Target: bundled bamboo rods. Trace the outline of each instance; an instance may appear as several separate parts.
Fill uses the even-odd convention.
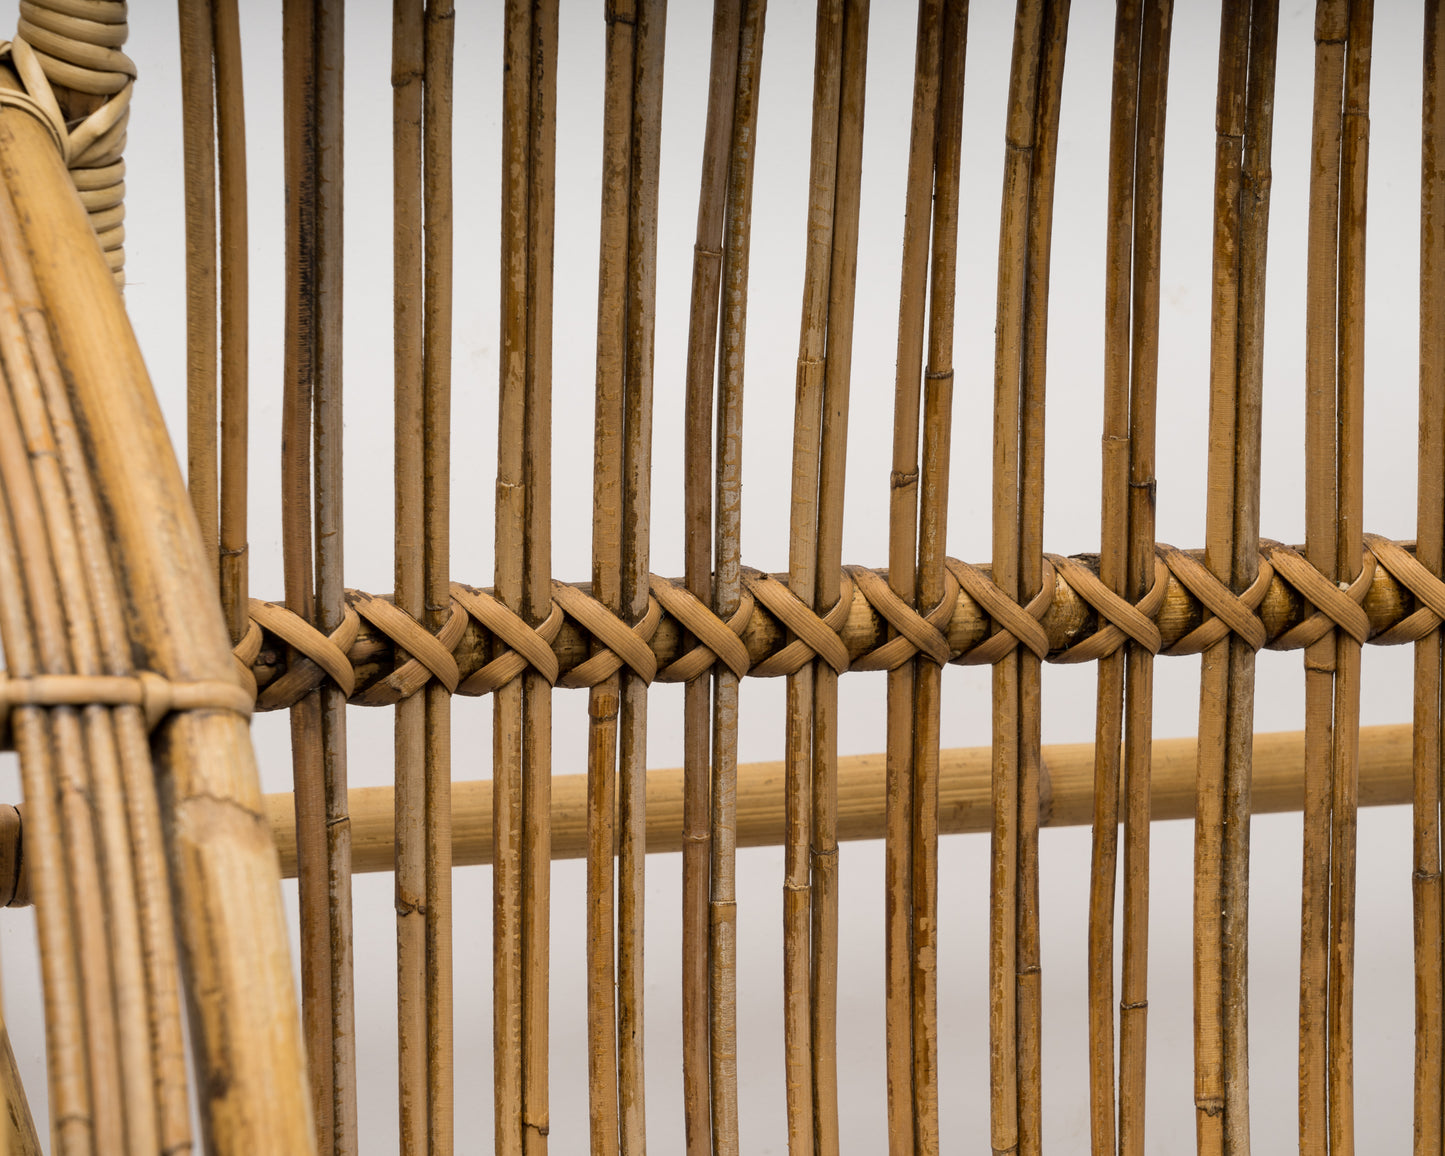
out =
[[[747,0],[740,27],[724,222],[718,348],[714,522],[715,552],[711,610],[726,621],[739,609],[742,593],[740,543],[741,511],[742,417],[752,198],[766,0]],[[731,669],[715,668],[713,676],[712,773],[709,916],[709,1037],[713,1151],[716,1156],[735,1156],[740,1151],[736,1025],[736,779],[738,732],[738,677]]]
[[[175,965],[158,810],[139,712],[92,707],[79,712],[85,771],[76,782],[76,767],[62,767],[69,782],[60,787],[64,811],[78,811],[79,827],[67,836],[81,844],[93,829],[100,873],[97,892],[75,903],[102,910],[110,948],[82,969],[113,985],[126,1152],[156,1151],[165,1142],[189,1143],[190,1133]],[[32,456],[32,472],[46,521],[58,579],[65,591],[66,628],[75,671],[87,675],[130,673],[130,656],[115,577],[59,368],[11,211],[0,215],[0,354],[22,432]]]
[[[712,399],[716,358],[729,149],[735,102],[743,0],[715,0],[709,85],[691,291],[686,376],[686,426],[684,448],[685,584],[690,594],[708,606],[712,601]],[[685,1133],[688,1156],[712,1152],[709,970],[711,859],[711,749],[708,705],[710,678],[702,675],[686,685],[684,694],[685,838],[683,854],[682,949],[683,1086]]]
[[[815,612],[825,613],[835,608],[840,594],[831,589],[828,577],[841,569],[848,412],[856,283],[869,0],[845,0],[832,228],[832,254],[829,274],[818,473],[818,505],[813,602]],[[810,823],[810,954],[812,1095],[814,1142],[819,1156],[831,1156],[839,1151],[837,1052],[837,997],[839,889],[837,845],[838,774],[838,718],[837,673],[826,662],[813,663],[811,758],[812,788]]]
[[[820,0],[817,6],[808,218],[792,451],[792,484],[788,586],[794,595],[812,604],[815,612],[821,435],[833,228],[836,199],[844,10],[841,0]],[[786,696],[786,820],[783,901],[784,1058],[789,1152],[812,1154],[815,1148],[812,1037],[811,875],[808,850],[811,841],[815,663],[788,677]]]
[[[1144,6],[1141,40],[1135,159],[1131,394],[1129,419],[1128,570],[1125,593],[1130,602],[1140,602],[1153,580],[1155,511],[1155,406],[1157,390],[1163,155],[1173,0],[1158,0]],[[1141,1156],[1144,1150],[1149,888],[1149,841],[1152,734],[1152,655],[1139,645],[1126,646],[1124,745],[1124,938],[1119,1027],[1120,1057],[1118,1104],[1119,1150],[1127,1156]]]
[[[425,15],[423,166],[424,243],[423,406],[425,421],[423,472],[425,626],[432,634],[441,631],[450,603],[450,438],[453,236],[452,149],[452,104],[454,61],[454,10],[451,0],[427,0]],[[449,1154],[453,1143],[453,1004],[452,975],[450,690],[434,681],[426,689],[425,781],[426,993],[427,1035],[427,1130],[431,1153]]]
[[[636,13],[629,220],[626,374],[624,397],[623,538],[621,596],[628,620],[635,623],[647,613],[649,594],[652,405],[656,308],[656,261],[661,151],[661,123],[667,0],[641,0]],[[647,819],[647,684],[631,668],[622,670],[619,800],[618,982],[619,986],[618,1041],[620,1150],[626,1156],[645,1152],[644,985],[643,945]]]
[[[940,834],[982,833],[991,830],[990,747],[941,750],[939,768]],[[1092,822],[1094,751],[1092,742],[1043,746],[1041,759],[1049,786],[1040,804],[1039,825],[1045,828],[1088,825]],[[1361,728],[1361,805],[1394,806],[1410,804],[1412,794],[1412,729],[1408,723]],[[845,841],[883,838],[886,755],[843,756],[837,760],[837,833]],[[779,761],[739,766],[738,845],[742,847],[782,846],[785,832],[786,763]],[[1303,798],[1303,732],[1256,734],[1252,746],[1255,781],[1254,813],[1300,812]],[[1155,822],[1193,818],[1196,801],[1197,740],[1193,737],[1153,740],[1151,818]],[[393,829],[392,788],[378,787],[351,791],[356,871],[391,870]],[[455,867],[492,863],[491,783],[483,780],[453,783],[455,822]],[[678,853],[685,848],[685,771],[678,768],[648,771],[648,854]],[[552,801],[553,859],[583,859],[587,851],[587,782],[585,773],[555,776]],[[294,816],[288,794],[266,795],[266,814],[288,878],[295,875]],[[13,847],[17,835],[6,830],[0,847]],[[22,884],[12,905],[28,903]],[[31,866],[25,865],[24,879],[32,879]]]
[[[1020,484],[1020,600],[1032,600],[1042,589],[1045,407],[1048,301],[1056,161],[1070,5],[1067,0],[1055,0],[1045,5],[1039,73],[1034,152],[1029,191],[1028,260],[1024,306],[1019,462]],[[1020,1152],[1035,1153],[1041,1149],[1042,1089],[1042,992],[1039,893],[1038,830],[1044,775],[1041,747],[1041,658],[1021,647],[1018,651],[1021,698],[1019,797],[1019,846],[1016,971],[1019,987],[1017,1021],[1020,1134]]]
[[[419,621],[424,614],[424,459],[426,438],[423,396],[424,360],[423,151],[425,43],[424,0],[397,0],[393,7],[392,48],[393,100],[393,194],[395,465],[395,606]],[[397,702],[394,719],[395,883],[397,954],[398,1072],[400,1152],[427,1152],[427,1059],[426,924],[428,910],[426,869],[425,694]]]
[[[288,607],[327,635],[339,627],[348,609],[343,584],[341,334],[342,304],[342,100],[343,16],[341,6],[320,0],[291,0],[282,8],[285,33],[287,212],[287,310],[285,398],[283,406],[283,557]],[[356,1151],[355,1035],[346,779],[345,693],[329,682],[292,708],[293,766],[301,841],[309,866],[300,879],[303,1008],[310,1055],[318,1139],[324,1151]]]
[[[1237,594],[1248,588],[1257,572],[1264,298],[1277,7],[1273,0],[1226,5],[1222,20],[1216,138],[1215,276],[1211,316],[1210,455],[1207,500],[1205,565]],[[1195,1071],[1196,1127],[1201,1151],[1243,1150],[1248,1141],[1247,988],[1248,865],[1254,653],[1243,639],[1229,638],[1205,652],[1202,664],[1195,867]]]
[[[211,1144],[218,1153],[314,1150],[304,1057],[293,996],[275,850],[265,838],[255,766],[243,720],[220,710],[173,714],[150,738],[155,782],[164,792],[169,864],[177,914],[164,931],[177,937],[193,1013],[191,1038],[199,1071],[228,1077],[198,1081],[201,1114]],[[223,622],[216,609],[213,573],[193,527],[183,484],[169,454],[169,440],[112,276],[48,132],[29,115],[0,115],[0,167],[15,202],[14,221],[23,238],[58,357],[63,357],[86,463],[107,494],[106,543],[135,618],[127,640],[136,664],[179,681],[224,680],[235,677]],[[85,1116],[57,1116],[67,1133],[85,1128]]]
[[[1021,601],[1021,448],[1023,428],[1021,402],[1028,267],[1029,204],[1038,124],[1038,95],[1044,4],[1038,0],[1020,0],[1016,16],[1010,75],[1000,233],[996,326],[992,537],[994,580],[1007,597]],[[1014,1152],[1022,1141],[1037,1142],[1039,1122],[1020,1114],[1018,929],[1021,839],[1019,820],[1021,768],[1037,722],[1036,690],[1023,684],[1019,646],[993,666],[993,824],[990,859],[990,919],[989,964],[991,1138],[995,1152]]]
[[[889,513],[889,586],[910,608],[916,601],[920,405],[924,350],[924,331],[944,11],[943,0],[920,0],[907,173],[895,387],[893,442]],[[894,1156],[915,1151],[912,1045],[912,876],[914,709],[914,664],[908,663],[888,672],[886,718],[888,787],[885,820],[885,888],[888,899],[885,918],[885,1054],[890,1152]]]
[[[1442,932],[1440,817],[1441,763],[1441,638],[1438,628],[1415,643],[1412,749],[1414,966],[1415,972],[1414,1156],[1437,1156],[1445,1142],[1442,1126],[1445,1048],[1445,936]],[[1441,136],[1441,78],[1445,73],[1445,32],[1439,0],[1425,3],[1423,46],[1421,235],[1420,242],[1418,528],[1417,559],[1433,576],[1445,576],[1445,490],[1438,482],[1445,473],[1445,293],[1445,159]],[[1368,768],[1366,732],[1362,736],[1362,781]]]

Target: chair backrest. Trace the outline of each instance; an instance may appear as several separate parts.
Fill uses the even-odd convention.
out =
[[[242,30],[261,18],[234,0],[179,5],[186,254],[186,495],[111,273],[121,270],[121,152],[133,83],[123,3],[27,2],[0,95],[0,633],[6,655],[0,707],[22,767],[23,808],[0,814],[0,887],[37,907],[53,1151],[180,1151],[191,1137],[176,972],[185,980],[203,1143],[218,1152],[545,1151],[732,1153],[764,1143],[749,1096],[779,1108],[769,1142],[809,1156],[886,1142],[889,1152],[1142,1151],[1192,1107],[1197,1151],[1240,1154],[1251,1144],[1251,1043],[1252,943],[1289,944],[1301,1151],[1352,1151],[1374,1057],[1354,1025],[1380,974],[1356,963],[1359,805],[1410,802],[1409,870],[1382,886],[1412,899],[1414,1044],[1412,1105],[1388,1104],[1419,1153],[1445,1144],[1445,894],[1440,887],[1441,625],[1445,618],[1445,147],[1437,137],[1441,5],[1380,14],[1379,90],[1398,113],[1396,77],[1422,78],[1404,125],[1421,158],[1420,217],[1380,223],[1371,238],[1418,232],[1418,359],[1418,447],[1386,454],[1417,465],[1416,542],[1365,532],[1365,252],[1375,11],[1371,0],[1318,0],[1311,25],[1267,0],[1224,0],[1207,45],[1169,0],[1119,0],[1112,18],[1065,0],[1019,0],[1010,31],[961,0],[921,0],[901,73],[892,8],[822,0],[804,22],[759,0],[718,0],[710,14],[657,0],[614,0],[561,20],[557,0],[455,8],[446,0],[395,0],[390,14],[317,0],[280,5],[279,73],[279,140],[243,101]],[[1270,357],[1296,347],[1302,454],[1302,546],[1261,537]],[[1284,936],[1251,924],[1252,815],[1298,811]],[[1413,717],[1362,728],[1363,644],[1413,644]],[[1155,740],[1155,657],[1201,655],[1196,739]],[[390,370],[342,357],[360,320],[344,259],[359,253],[391,301]],[[1044,1005],[1045,911],[1066,892],[1082,909],[1071,1006]],[[1198,550],[1161,544],[1156,483],[1196,453]],[[1256,658],[1265,649],[1302,652],[1304,732],[1255,734],[1266,683],[1301,680]],[[252,709],[288,712],[289,790],[264,797],[244,730]],[[1213,135],[1179,160],[1170,77],[1213,75]],[[1040,827],[1085,825],[1089,866],[1068,893],[1046,879]],[[744,564],[743,475],[763,460],[776,496],[748,481],[748,516],[784,543],[771,574]],[[375,1025],[395,1035],[395,1137],[374,1131]],[[256,431],[280,433],[278,531],[253,499]],[[767,872],[776,949],[764,981],[749,956],[749,898]],[[345,118],[356,90],[386,90],[354,60],[389,59],[391,129]],[[1045,429],[1055,511],[1100,520],[1060,555],[1045,551]],[[1046,714],[1091,698],[1094,743],[1045,746]],[[298,879],[300,1014],[286,965],[280,875]],[[1149,950],[1162,908],[1192,912],[1184,965]],[[1044,663],[1092,665],[1098,686],[1044,695]],[[964,126],[982,105],[999,166],[977,176]],[[771,117],[800,123],[792,168],[763,161]],[[1170,876],[1178,826],[1151,860],[1151,820],[1193,818],[1193,844]],[[1198,173],[1197,218],[1165,209],[1168,172]],[[283,154],[284,206],[249,177],[266,148]],[[868,950],[880,992],[859,1012],[852,955]],[[1189,233],[1205,258],[1180,280],[1165,240]],[[883,755],[850,755],[869,694]],[[1074,1122],[1048,1108],[1054,1064],[1077,1093]],[[773,1060],[750,1073],[746,1037],[767,1016]],[[1068,95],[1090,53],[1109,104]],[[388,707],[393,736],[376,741],[350,706]],[[840,841],[882,840],[862,870],[844,870]],[[390,173],[360,187],[345,158],[360,149]],[[1093,464],[1056,471],[1058,441],[1086,443]],[[939,841],[961,831],[991,832],[973,861]],[[477,215],[501,216],[497,250],[472,247]],[[390,544],[356,518],[392,501]],[[390,580],[387,595],[347,586],[363,564]],[[649,741],[675,746],[677,771],[649,770]],[[1102,263],[1069,230],[1093,211]],[[368,984],[394,971],[395,1003],[378,1011]],[[1064,1061],[1048,1018],[1081,1021]],[[1192,338],[1169,327],[1183,295],[1195,300]],[[767,712],[747,692],[768,676],[783,681]],[[1403,409],[1372,375],[1371,415]],[[957,962],[965,934],[979,943],[977,977]],[[979,543],[973,565],[948,555],[947,539]],[[390,420],[364,383],[389,378]],[[391,871],[391,906],[362,879]],[[780,849],[750,870],[739,847]],[[988,668],[966,687],[950,666]]]

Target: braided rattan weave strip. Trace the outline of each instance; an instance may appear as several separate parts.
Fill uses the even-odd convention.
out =
[[[1024,609],[1007,599],[981,568],[949,558],[947,597],[923,616],[890,594],[884,574],[854,566],[841,571],[841,595],[823,618],[816,617],[771,576],[745,570],[746,596],[725,624],[674,581],[652,575],[652,606],[636,626],[626,626],[589,595],[586,587],[555,582],[552,611],[535,630],[485,591],[453,583],[453,610],[435,639],[386,599],[357,591],[347,594],[353,611],[329,639],[280,605],[252,600],[250,614],[255,627],[236,648],[258,682],[257,711],[286,708],[330,678],[355,705],[392,705],[436,679],[450,693],[488,695],[530,667],[552,686],[594,686],[625,665],[646,682],[686,682],[720,661],[738,677],[776,677],[821,658],[837,673],[895,668],[919,655],[936,664],[989,665],[1021,644],[1046,662],[1094,662],[1128,636],[1153,653],[1174,656],[1201,653],[1232,633],[1251,649],[1298,650],[1337,625],[1362,642],[1399,646],[1429,634],[1445,615],[1445,585],[1413,561],[1412,545],[1369,535],[1358,577],[1343,591],[1321,577],[1296,550],[1262,539],[1258,578],[1237,597],[1204,569],[1196,554],[1159,543],[1155,581],[1136,608],[1108,593],[1097,583],[1095,559],[1048,556],[1040,591]],[[396,650],[412,655],[400,669],[391,669]]]

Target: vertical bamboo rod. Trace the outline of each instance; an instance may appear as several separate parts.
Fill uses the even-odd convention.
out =
[[[1442,1150],[1442,1090],[1445,1086],[1442,1058],[1445,951],[1442,917],[1440,825],[1441,756],[1441,636],[1438,628],[1417,642],[1414,649],[1412,874],[1415,982],[1414,1156],[1437,1156]],[[1419,345],[1419,440],[1416,559],[1437,578],[1445,575],[1445,489],[1438,482],[1445,474],[1445,297],[1445,159],[1442,155],[1440,81],[1445,71],[1445,32],[1439,0],[1426,0],[1423,31],[1423,57]]]
[[[1165,120],[1173,0],[1154,0],[1145,5],[1142,20],[1135,145],[1134,242],[1132,301],[1128,569],[1125,596],[1137,604],[1153,581],[1155,529],[1155,461],[1162,196]],[[1124,741],[1124,940],[1120,1006],[1119,1149],[1128,1156],[1142,1156],[1144,1148],[1148,942],[1150,782],[1151,778],[1153,656],[1141,647],[1130,645],[1126,659]]]
[[[944,9],[940,56],[941,76],[934,147],[934,186],[927,346],[925,368],[922,468],[920,476],[916,600],[925,614],[943,599],[953,396],[953,344],[967,12],[965,3],[947,2]],[[912,903],[910,975],[912,1015],[912,1071],[915,1150],[922,1153],[939,1152],[937,981],[938,871],[938,774],[942,677],[940,665],[921,657],[915,663],[910,888]]]
[[[936,132],[944,16],[942,0],[920,0],[906,191],[895,387],[893,442],[889,513],[889,585],[909,607],[916,602],[919,422]],[[890,1153],[894,1156],[915,1151],[912,1045],[912,865],[914,724],[914,664],[910,662],[887,673],[887,812],[885,820],[885,1039]]]
[[[1360,570],[1363,545],[1363,449],[1366,205],[1373,0],[1353,0],[1350,6],[1342,127],[1338,315],[1338,521],[1340,528],[1338,562],[1340,576],[1354,578]],[[1337,668],[1334,741],[1334,796],[1332,801],[1329,1020],[1330,1151],[1341,1156],[1354,1152],[1353,1067],[1353,1019],[1356,837],[1358,799],[1361,645],[1341,630],[1337,634]]]
[[[716,549],[712,610],[726,621],[737,610],[742,594],[740,557],[742,421],[751,211],[766,0],[747,0],[740,32],[727,188],[719,336],[714,517]],[[735,1156],[740,1151],[736,1025],[736,800],[738,677],[729,669],[718,669],[713,676],[713,759],[709,920],[710,1056],[714,1156]]]
[[[553,242],[554,230],[558,0],[535,0],[532,21],[527,248],[527,339],[523,482],[525,495],[522,612],[528,625],[539,626],[551,609],[551,420]],[[545,1155],[549,1128],[548,1047],[550,1005],[548,1000],[550,887],[551,687],[539,673],[530,669],[524,674],[523,763],[523,899],[522,922],[523,982],[523,1140],[527,1156]]]
[[[1339,410],[1337,353],[1339,216],[1344,71],[1350,0],[1320,0],[1316,8],[1314,101],[1307,272],[1305,557],[1332,581],[1339,581],[1339,519],[1338,436]],[[1299,1090],[1301,1153],[1324,1155],[1329,1149],[1328,1019],[1331,937],[1330,923],[1335,752],[1334,703],[1338,665],[1336,634],[1332,632],[1306,649],[1304,658],[1306,730],[1300,991]]]
[[[1048,302],[1053,205],[1069,11],[1069,0],[1053,0],[1045,6],[1034,135],[1034,156],[1029,189],[1028,260],[1024,306],[1019,463],[1020,485],[1020,601],[1029,601],[1041,590],[1043,570],[1044,453]],[[1017,1028],[1019,1120],[1019,1149],[1022,1156],[1042,1150],[1042,990],[1039,903],[1038,834],[1043,767],[1041,748],[1041,663],[1035,655],[1019,647],[1020,727],[1018,814],[1019,847],[1016,974],[1018,978]]]
[[[211,0],[179,4],[187,250],[186,273],[187,361],[187,482],[213,572],[219,574],[218,533],[219,521],[217,415],[217,355],[216,92],[213,65],[216,43]]]
[[[433,634],[440,631],[450,610],[450,481],[453,228],[452,157],[452,104],[454,61],[454,9],[451,0],[428,0],[425,13],[423,164],[424,245],[423,398],[425,425],[422,462],[423,476],[425,625]],[[450,692],[435,680],[425,687],[425,844],[427,1063],[427,1128],[432,1154],[450,1156],[454,1127],[452,954]]]
[[[685,527],[684,558],[686,589],[706,605],[712,603],[712,411],[729,149],[736,91],[743,0],[715,0],[710,72],[690,304],[686,382],[686,416],[684,480]],[[708,705],[710,678],[702,676],[687,684],[684,694],[684,825],[682,923],[682,986],[684,1118],[688,1156],[711,1152],[710,981],[711,744]]]
[[[641,0],[636,13],[628,255],[627,351],[624,420],[622,602],[629,621],[636,622],[646,613],[650,594],[650,533],[652,412],[656,305],[656,269],[666,8],[666,0]],[[647,686],[633,671],[623,670],[620,724],[618,950],[619,1015],[618,1026],[620,1149],[624,1156],[641,1156],[646,1152],[644,1038],[645,979],[643,960],[646,836]]]
[[[215,0],[213,10],[217,144],[220,208],[220,390],[221,394],[219,563],[221,598],[233,644],[239,642],[248,627],[247,457],[248,445],[248,304],[249,282],[245,120],[238,1]]]
[[[1104,407],[1100,580],[1118,595],[1125,592],[1128,537],[1130,442],[1129,434],[1130,330],[1137,118],[1142,12],[1141,0],[1125,0],[1117,6],[1109,156],[1109,189],[1104,337],[1105,400]],[[1098,661],[1097,682],[1093,840],[1090,893],[1088,982],[1091,1142],[1094,1155],[1116,1151],[1114,956],[1120,764],[1126,645]]]
[[[845,0],[836,169],[824,358],[820,440],[814,609],[823,614],[834,607],[839,596],[830,577],[841,571],[849,393],[856,284],[869,0]],[[814,663],[810,875],[810,947],[812,1098],[814,1141],[819,1156],[836,1156],[839,1150],[837,1055],[837,986],[839,891],[837,837],[837,674],[825,662]]]
[[[424,0],[393,0],[392,39],[393,141],[394,551],[395,606],[418,621],[425,613],[423,548],[425,423],[423,399],[424,345],[422,150],[424,83]],[[426,883],[425,696],[416,694],[396,703],[394,720],[395,836],[394,902],[396,906],[399,1150],[407,1155],[427,1152],[427,1014],[425,929],[428,909]]]
[[[593,498],[593,595],[614,615],[621,611],[623,442],[626,329],[634,33],[635,13],[630,0],[607,5],[606,72],[603,114],[603,160],[599,268]],[[619,1146],[614,878],[617,734],[621,674],[615,673],[589,690],[588,766],[587,953],[588,1056],[591,1151],[595,1156],[614,1156]]]
[[[793,434],[788,587],[795,596],[813,604],[817,585],[818,483],[830,269],[835,206],[844,11],[841,0],[822,0],[817,4],[808,211]],[[815,663],[788,677],[786,696],[784,878],[783,883],[783,988],[784,1071],[789,1152],[812,1154],[814,1150],[811,1031],[812,1008],[810,931],[811,879],[808,862],[811,823]]]
[[[509,0],[506,7],[504,54],[502,158],[501,338],[495,562],[495,594],[509,609],[520,613],[524,578],[525,524],[524,432],[527,373],[530,150],[533,33],[531,0]],[[494,1074],[496,1150],[500,1156],[521,1156],[523,1149],[523,832],[523,697],[522,680],[513,680],[494,695],[493,754],[493,811],[495,862],[493,874]]]
[[[1010,74],[1000,232],[996,323],[993,488],[993,579],[1006,596],[1019,601],[1022,589],[1020,558],[1020,501],[1021,397],[1030,187],[1035,141],[1043,4],[1037,0],[1021,0],[1017,8]],[[993,825],[990,856],[990,931],[989,964],[991,1131],[993,1149],[1000,1152],[1013,1151],[1020,1142],[1018,1042],[1018,946],[1020,839],[1018,819],[1021,761],[1026,713],[1031,713],[1021,678],[1021,659],[1016,648],[993,667]]]

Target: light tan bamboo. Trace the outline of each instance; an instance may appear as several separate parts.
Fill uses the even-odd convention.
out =
[[[991,830],[990,747],[945,749],[940,752],[940,834],[976,833]],[[1402,724],[1361,728],[1361,806],[1392,806],[1410,803],[1412,787],[1412,727]],[[1040,805],[1040,827],[1089,825],[1092,818],[1094,749],[1092,743],[1044,745],[1041,756],[1050,788]],[[843,841],[878,839],[884,834],[885,754],[839,757],[837,835]],[[1255,814],[1300,811],[1302,802],[1302,731],[1256,734],[1253,744]],[[738,796],[738,846],[782,846],[784,831],[785,763],[780,761],[740,765]],[[1151,821],[1183,820],[1194,817],[1197,740],[1193,738],[1155,739],[1152,745]],[[391,787],[352,790],[355,871],[386,871],[392,868],[393,815]],[[647,778],[647,853],[678,853],[686,845],[684,768],[649,770]],[[455,820],[455,867],[493,862],[490,781],[455,781],[452,791]],[[555,776],[552,803],[553,849],[555,860],[586,857],[587,790],[585,773]],[[266,795],[266,812],[287,878],[295,875],[294,823],[289,794]],[[13,846],[14,834],[5,834],[0,847]],[[28,902],[22,885],[16,903]]]
[[[666,8],[666,0],[641,0],[636,13],[628,253],[627,355],[624,401],[623,522],[621,598],[629,622],[635,623],[647,613],[649,597],[652,408],[656,303],[656,269]],[[624,1156],[641,1156],[646,1150],[644,1039],[645,974],[643,962],[646,836],[647,684],[631,669],[622,670],[619,766],[618,1048],[620,1150]]]
[[[819,490],[813,606],[821,614],[835,608],[839,596],[827,578],[841,569],[848,413],[856,284],[869,0],[845,0],[834,204],[818,472]],[[837,1065],[837,997],[839,886],[837,851],[838,764],[837,674],[827,663],[817,662],[813,668],[812,788],[810,837],[811,963],[809,978],[812,996],[811,1050],[814,1143],[819,1156],[836,1156],[840,1148]]]
[[[708,606],[712,601],[712,418],[729,148],[735,101],[743,0],[715,0],[709,84],[691,290],[686,377],[686,427],[684,449],[685,582],[689,593]],[[708,1042],[711,1013],[709,970],[711,843],[709,676],[689,682],[684,691],[684,734],[686,837],[683,854],[682,951],[683,1084],[685,1135],[688,1156],[712,1152],[711,1072]]]
[[[1043,17],[1041,0],[1019,0],[1010,72],[999,251],[995,359],[992,539],[994,581],[1007,597],[1020,601],[1022,592],[1020,502],[1021,400],[1030,188],[1037,127],[1037,104]],[[991,1135],[995,1152],[1015,1151],[1023,1134],[1039,1134],[1038,1121],[1020,1122],[1018,1047],[1018,936],[1021,833],[1019,826],[1020,780],[1026,736],[1037,717],[1021,678],[1020,646],[992,667],[994,823],[990,857],[990,921],[989,964]]]
[[[1155,525],[1155,445],[1164,134],[1173,0],[1160,0],[1143,5],[1135,139],[1134,260],[1132,300],[1128,568],[1125,594],[1132,603],[1140,602],[1153,580]],[[1124,939],[1120,1005],[1118,1121],[1120,1153],[1124,1156],[1144,1156],[1149,894],[1149,856],[1153,656],[1140,646],[1128,646],[1125,671],[1124,768]]]
[[[260,820],[261,800],[243,720],[209,710],[173,716],[152,739],[170,829],[170,859],[185,972],[193,1000],[192,1038],[201,1072],[227,1071],[228,1080],[201,1080],[201,1111],[213,1146],[217,1152],[311,1151],[313,1136],[279,892],[276,856]],[[169,678],[229,680],[235,667],[215,601],[212,573],[196,532],[182,483],[168,453],[168,439],[111,274],[48,133],[35,118],[8,110],[0,113],[0,170],[9,186],[57,349],[64,351],[69,387],[82,420],[87,458],[104,482],[114,520],[108,527],[110,548],[139,614],[131,640],[140,662]]]
[[[392,43],[393,135],[394,425],[394,552],[395,606],[419,621],[425,613],[423,549],[425,422],[423,398],[424,355],[423,159],[422,147],[425,61],[424,0],[396,0],[393,6]],[[427,1152],[427,1055],[426,929],[427,913],[426,866],[425,695],[414,695],[398,703],[394,717],[395,887],[397,958],[398,1076],[400,1151],[408,1156]],[[409,656],[398,650],[398,664]]]
[[[1415,643],[1412,745],[1413,863],[1412,877],[1415,983],[1414,1156],[1435,1156],[1442,1151],[1442,1093],[1445,1089],[1442,1053],[1445,1003],[1445,938],[1443,934],[1440,831],[1441,763],[1441,634],[1437,628]],[[1437,482],[1445,473],[1445,291],[1445,167],[1441,137],[1441,78],[1445,73],[1445,32],[1439,0],[1427,0],[1424,13],[1423,50],[1421,213],[1419,313],[1419,431],[1417,510],[1417,559],[1434,577],[1445,576],[1445,491]],[[1367,767],[1367,731],[1362,736],[1362,790]]]
[[[920,0],[906,192],[896,368],[892,460],[889,509],[889,586],[911,608],[916,602],[919,458],[919,416],[924,349],[924,331],[943,15],[943,0]],[[915,1151],[912,1045],[912,871],[914,722],[914,664],[909,662],[887,673],[887,723],[888,787],[885,822],[885,1067],[887,1080],[889,1151],[894,1156]]]

